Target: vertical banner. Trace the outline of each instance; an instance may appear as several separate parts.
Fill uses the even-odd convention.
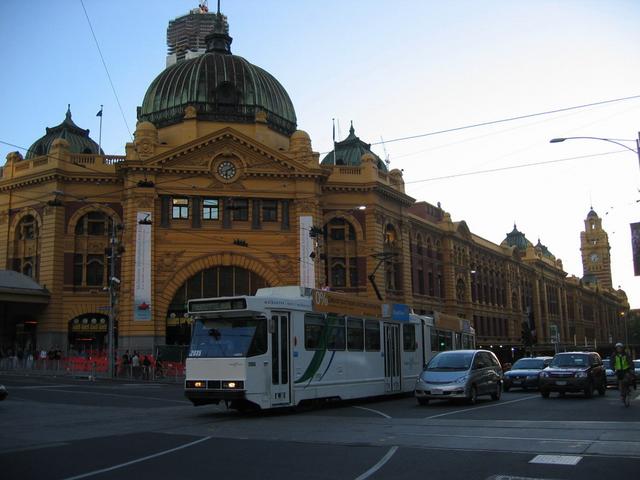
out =
[[[136,240],[134,286],[134,320],[151,320],[151,235],[152,231],[151,212],[137,211]]]
[[[313,240],[310,235],[313,224],[313,216],[299,216],[300,258],[300,284],[302,287],[315,288],[315,260]]]
[[[637,222],[630,224],[631,232],[632,254],[634,269],[634,276],[640,276],[640,222]]]

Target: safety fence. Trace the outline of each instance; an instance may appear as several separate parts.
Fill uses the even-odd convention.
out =
[[[97,377],[108,377],[108,364],[106,356],[90,357],[69,357],[58,359],[46,359],[19,358],[15,356],[0,358],[0,372],[8,372],[30,374],[82,376],[97,378]],[[117,378],[144,381],[168,381],[178,383],[184,381],[185,367],[182,362],[165,361],[165,362],[156,361],[153,357],[149,357],[150,365],[139,364],[135,366],[130,363],[124,363],[119,358],[115,366],[115,373]]]

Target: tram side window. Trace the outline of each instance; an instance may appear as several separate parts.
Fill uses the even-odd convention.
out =
[[[326,326],[324,317],[322,315],[312,314],[306,314],[304,319],[305,333],[305,348],[308,350],[318,350],[324,347],[323,334]]]
[[[345,350],[345,319],[342,317],[331,315],[327,315],[328,325],[328,333],[327,346],[328,350]]]
[[[364,348],[364,335],[363,320],[361,319],[348,318],[347,323],[347,346],[348,350],[353,351],[362,351]]]
[[[380,351],[380,323],[376,320],[365,320],[365,347],[366,351]]]
[[[415,325],[411,324],[403,324],[402,328],[403,336],[403,348],[405,352],[412,351],[416,351],[416,336]]]
[[[453,348],[453,337],[452,332],[448,331],[439,330],[431,329],[431,350],[434,352],[452,350]]]

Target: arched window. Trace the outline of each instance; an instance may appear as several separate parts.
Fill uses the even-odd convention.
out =
[[[39,227],[36,218],[32,215],[26,215],[21,219],[16,227],[14,238],[12,257],[12,269],[37,280],[39,275],[40,237]]]
[[[75,235],[84,235],[99,236],[110,235],[113,227],[113,220],[103,212],[95,211],[87,214],[80,218],[76,224],[75,229]]]
[[[113,219],[104,212],[95,210],[85,214],[76,223],[74,231],[75,235],[73,261],[72,282],[75,287],[84,288],[93,288],[106,286],[110,267],[109,249],[110,245],[109,240],[114,227]]]
[[[326,257],[325,270],[326,281],[329,287],[335,289],[347,288],[351,289],[359,287],[362,275],[359,271],[358,258],[358,249],[356,233],[354,226],[348,221],[343,218],[332,218],[324,227],[323,233],[324,237]]]

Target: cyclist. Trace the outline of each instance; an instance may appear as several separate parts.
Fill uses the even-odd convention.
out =
[[[621,395],[624,399],[627,393],[627,388],[629,388],[632,381],[634,372],[633,365],[630,355],[624,350],[624,345],[618,341],[615,346],[615,351],[610,360],[612,370],[613,370],[617,377]]]

